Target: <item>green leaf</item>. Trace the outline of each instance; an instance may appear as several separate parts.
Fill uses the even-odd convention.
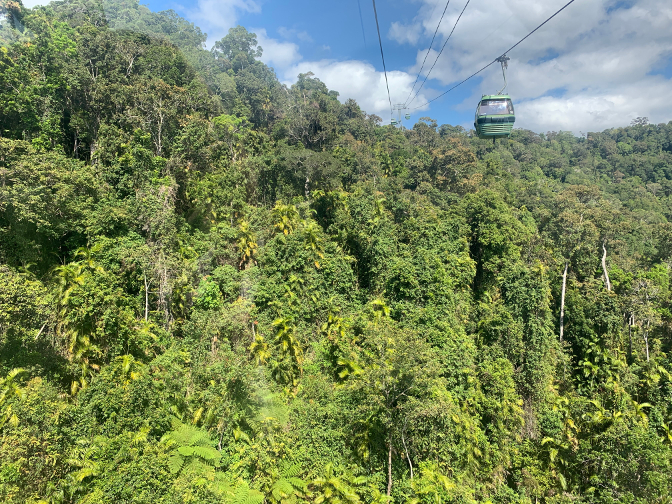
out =
[[[171,473],[175,474],[179,472],[184,464],[184,460],[177,452],[173,452],[168,459],[168,466]]]
[[[567,489],[567,483],[565,477],[560,473],[558,473],[558,479],[564,491],[565,490]]]
[[[181,446],[177,448],[178,453],[181,455],[186,457],[191,456],[194,454],[194,447],[186,446]]]

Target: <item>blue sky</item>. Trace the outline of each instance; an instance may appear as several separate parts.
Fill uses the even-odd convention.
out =
[[[668,0],[578,0],[510,54],[507,89],[516,104],[517,126],[541,132],[552,130],[586,132],[626,125],[637,116],[648,116],[653,123],[672,121],[672,102],[667,97],[672,89],[672,3]],[[256,33],[265,53],[261,59],[274,67],[280,80],[290,85],[299,73],[311,71],[331,88],[340,92],[340,99],[355,98],[368,113],[376,113],[389,123],[390,116],[371,0],[342,0],[338,2],[292,0],[140,0],[152,10],[173,9],[208,33],[208,45],[225,35],[229,28],[239,24]],[[421,105],[497,57],[568,1],[565,0],[471,0],[437,64],[413,106]],[[446,4],[444,0],[376,0],[393,104],[406,101]],[[494,66],[432,104],[413,111],[409,126],[421,116],[429,116],[441,123],[460,124],[467,127],[473,122],[473,111],[481,94],[496,92],[502,85],[501,69]],[[422,74],[428,70],[468,0],[451,0]],[[27,7],[41,1],[23,0]]]

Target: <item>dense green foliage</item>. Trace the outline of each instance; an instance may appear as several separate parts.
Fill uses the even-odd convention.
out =
[[[518,130],[495,145],[459,128],[424,118],[409,131],[384,125],[307,73],[289,88],[261,61],[255,36],[239,26],[206,51],[202,32],[171,12],[153,13],[134,1],[63,0],[30,11],[15,1],[2,0],[0,64],[0,500],[9,503],[521,503],[672,503],[672,223],[672,124],[638,124],[583,136]]]

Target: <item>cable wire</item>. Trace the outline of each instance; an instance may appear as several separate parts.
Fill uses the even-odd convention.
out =
[[[361,5],[360,0],[356,0],[358,1],[358,6],[360,21],[365,47],[366,49],[366,40],[364,26],[361,8]]]
[[[448,0],[435,31],[426,54],[425,55],[424,59],[415,81],[409,94],[405,102],[403,103],[407,103],[418,81],[428,56],[432,48],[436,35],[441,24],[448,7],[450,0]]]
[[[380,33],[379,25],[376,8],[375,0],[372,0],[373,4],[374,14],[376,23],[381,55],[384,70],[386,85],[390,107],[391,116],[393,116],[393,110],[389,88],[389,86],[386,69],[382,44],[382,41]]]
[[[448,37],[444,43],[442,47],[433,64],[415,95],[408,104],[409,106],[417,97],[428,78],[436,64],[452,35],[463,14],[470,2],[470,0],[467,0],[466,4],[458,17],[455,24]]]
[[[421,105],[412,109],[412,110],[416,110],[440,98],[480,73],[493,64],[496,63],[501,56],[498,57],[462,81],[452,87],[443,93]],[[505,52],[501,55],[505,55],[515,48],[519,45],[548,22],[574,2],[576,0],[570,0],[570,1],[553,14]]]

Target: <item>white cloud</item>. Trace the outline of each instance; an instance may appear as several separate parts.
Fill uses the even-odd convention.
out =
[[[390,112],[390,108],[384,74],[376,70],[374,66],[366,62],[354,60],[345,61],[325,60],[310,62],[302,62],[290,68],[283,73],[287,84],[294,83],[299,73],[312,72],[331,89],[339,91],[339,99],[342,103],[349,98],[355,99],[363,110],[371,114],[375,113],[387,120]],[[388,71],[388,77],[392,103],[401,103],[405,101],[415,80],[415,75],[400,71]],[[417,97],[420,104],[426,100],[425,95],[421,94]]]
[[[268,65],[273,67],[277,70],[282,70],[297,62],[302,59],[298,45],[291,42],[284,42],[268,37],[266,30],[262,28],[251,28],[249,31],[256,34],[258,43],[263,49],[261,60]]]
[[[652,90],[672,89],[672,81],[650,73],[653,69],[669,62],[672,54],[672,39],[669,28],[672,24],[672,4],[667,0],[634,0],[627,5],[615,0],[585,0],[572,4],[509,54],[508,91],[517,103],[517,125],[541,131],[563,129],[577,132],[627,124],[636,115],[649,116],[652,121],[672,119],[672,108],[656,100]],[[509,0],[495,4],[491,2],[470,3],[431,76],[445,86],[466,78],[523,37],[564,4],[567,0]],[[479,76],[482,80],[471,98],[457,108],[473,108],[480,94],[496,92],[503,84],[500,67],[496,63]],[[424,5],[419,14],[426,37],[433,34],[442,9],[433,9],[439,0],[422,0]],[[462,9],[463,5],[450,6],[439,30],[443,40],[435,43],[427,61],[432,62]],[[426,46],[417,52],[416,62],[411,71],[418,71],[427,50]],[[450,93],[437,104],[451,103]]]
[[[400,44],[408,43],[414,46],[418,41],[423,27],[418,23],[408,25],[404,25],[398,22],[393,22],[388,33],[388,38],[394,40]]]
[[[290,39],[295,38],[303,42],[309,43],[313,41],[312,37],[305,31],[299,31],[295,29],[289,29],[285,27],[279,27],[277,31],[278,31],[279,35],[286,39]]]
[[[236,26],[240,12],[261,13],[261,8],[258,2],[254,0],[197,0],[195,8],[183,8],[179,9],[193,22],[208,34],[208,45],[211,46],[227,34],[229,28]]]
[[[612,127],[628,125],[636,117],[648,117],[651,123],[668,122],[672,117],[672,105],[669,100],[670,82],[660,77],[644,84],[636,83],[620,87],[612,92],[594,91],[579,92],[568,97],[559,98],[545,97],[523,102],[517,105],[517,125],[535,131],[544,132],[550,129],[578,132],[600,131]]]

